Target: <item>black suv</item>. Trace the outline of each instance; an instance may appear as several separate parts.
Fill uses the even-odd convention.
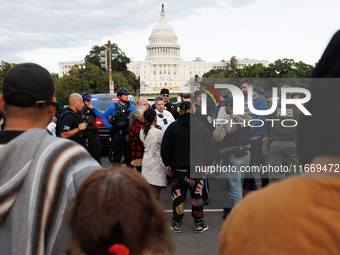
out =
[[[107,107],[113,103],[114,103],[118,102],[118,98],[116,94],[92,94],[91,97],[91,101],[95,107],[96,106],[103,114],[107,108]],[[96,118],[96,124],[99,128],[99,132],[100,140],[102,148],[109,147],[111,147],[111,138],[109,130],[104,126],[100,118]],[[129,99],[130,103],[136,105],[136,101],[134,97],[131,95],[129,95]]]

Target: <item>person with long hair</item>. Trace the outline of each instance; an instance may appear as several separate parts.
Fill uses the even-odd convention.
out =
[[[166,175],[165,166],[163,163],[160,153],[161,144],[163,135],[163,131],[158,129],[155,127],[157,120],[156,112],[152,109],[149,109],[144,112],[144,126],[140,132],[140,138],[144,145],[145,150],[142,165],[143,170],[142,175],[152,187],[155,193],[156,198],[159,199],[160,193],[162,188],[166,186]]]
[[[150,186],[138,172],[128,167],[112,167],[96,171],[86,178],[77,192],[73,207],[70,213],[69,223],[72,234],[72,242],[66,251],[66,255],[130,255],[153,254],[174,254],[174,245],[166,225],[166,220],[167,216],[159,202],[155,198],[152,190]]]
[[[140,139],[140,131],[143,126],[144,121],[144,117],[143,115],[146,108],[145,106],[137,106],[134,111],[130,114],[130,142],[132,151],[131,158],[131,165],[135,166],[138,171],[141,172],[142,170],[142,161],[144,153],[144,148],[143,144]]]

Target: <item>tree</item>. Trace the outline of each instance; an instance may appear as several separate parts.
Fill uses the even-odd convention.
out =
[[[226,68],[225,78],[236,78],[240,77],[240,69],[238,67],[238,59],[237,61],[236,56],[232,56],[228,62],[226,63],[225,70]]]
[[[57,73],[51,73],[51,76],[54,78],[59,78],[59,74]]]
[[[17,65],[17,64],[12,63],[12,64],[7,62],[1,61],[0,68],[0,94],[2,93],[3,81],[5,74],[13,67]]]
[[[69,96],[73,93],[81,93],[82,91],[81,79],[82,77],[77,64],[70,70],[68,75],[65,75],[61,78],[53,77],[57,91],[56,96],[59,101],[64,104],[68,104],[68,100]],[[91,94],[94,93],[107,93],[109,89],[108,74],[97,66],[87,62],[85,64],[86,67],[83,76],[83,91]]]
[[[111,66],[112,72],[119,71],[127,71],[127,64],[130,63],[130,58],[127,57],[123,51],[119,48],[117,44],[113,43],[111,45]],[[85,60],[86,61],[90,62],[91,64],[96,65],[100,68],[100,51],[104,51],[104,50],[108,49],[108,44],[106,44],[101,46],[95,45],[94,45],[88,55],[86,55]]]

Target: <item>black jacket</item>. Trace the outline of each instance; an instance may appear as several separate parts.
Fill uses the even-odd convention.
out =
[[[169,125],[164,134],[161,146],[161,154],[163,161],[166,166],[179,167],[202,166],[206,166],[213,163],[215,150],[212,138],[207,127],[203,123],[199,121],[195,115],[187,113],[186,114],[180,115],[177,120]]]

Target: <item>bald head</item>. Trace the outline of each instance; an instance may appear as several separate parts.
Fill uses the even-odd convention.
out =
[[[81,95],[77,93],[74,93],[70,95],[69,100],[69,108],[73,109],[76,112],[80,112],[83,108],[84,107],[83,100]]]
[[[143,97],[139,97],[137,101],[137,106],[143,106],[147,108],[145,109],[149,109],[149,106],[147,98]]]

